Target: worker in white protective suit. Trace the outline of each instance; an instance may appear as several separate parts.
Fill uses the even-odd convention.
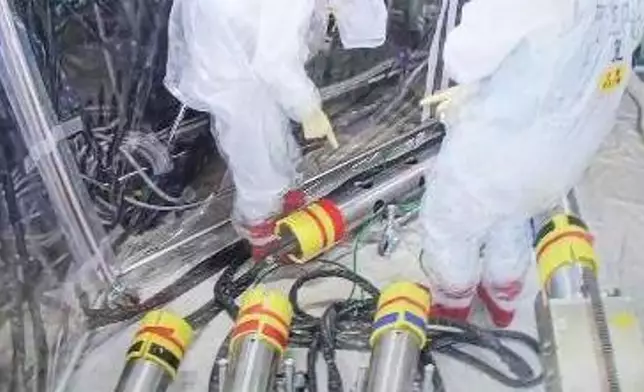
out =
[[[644,0],[472,0],[463,7],[462,22],[447,37],[444,52],[446,71],[460,86],[445,93],[428,98],[425,103],[440,101],[447,134],[435,165],[427,174],[428,184],[421,215],[425,232],[423,262],[429,273],[435,316],[462,319],[468,318],[473,298],[478,293],[495,323],[502,327],[510,324],[531,258],[529,217],[551,206],[577,182],[612,126],[617,108],[631,73],[630,63],[632,53],[642,37]]]
[[[274,217],[299,207],[305,202],[302,193],[291,192],[297,181],[296,167],[301,157],[288,120],[302,124],[305,138],[326,138],[333,148],[337,146],[331,123],[322,109],[320,96],[316,87],[306,74],[304,64],[326,33],[328,14],[333,12],[344,48],[375,47],[384,43],[386,37],[387,11],[383,0],[174,0],[169,25],[169,50],[165,85],[178,99],[191,108],[211,113],[214,119],[213,133],[228,164],[236,189],[236,199],[233,218],[241,234],[252,242],[255,256],[260,258],[266,254],[274,243]]]

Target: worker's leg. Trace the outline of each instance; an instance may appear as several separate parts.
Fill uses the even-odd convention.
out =
[[[421,214],[424,231],[424,248],[422,262],[428,275],[433,304],[431,316],[464,320],[468,317],[472,301],[481,278],[480,245],[480,236],[469,227],[471,213],[475,212],[476,199],[457,183],[445,180],[442,176],[435,176],[428,185]]]
[[[479,290],[479,295],[486,306],[494,323],[499,327],[507,327],[513,320],[517,299],[522,291],[531,258],[530,234],[527,222],[523,220],[508,220],[498,224],[492,228],[486,242],[483,252],[483,272],[482,281]]]
[[[213,132],[218,142],[219,147],[226,159],[236,188],[236,197],[233,217],[239,227],[246,228],[241,232],[258,246],[271,242],[274,223],[273,218],[282,212],[284,195],[294,186],[297,179],[296,167],[300,158],[299,150],[291,132],[288,120],[274,100],[259,86],[246,94],[236,94],[226,101],[225,110],[215,114],[215,124]]]

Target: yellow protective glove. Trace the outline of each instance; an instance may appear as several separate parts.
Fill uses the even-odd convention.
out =
[[[449,88],[424,97],[420,102],[420,106],[428,107],[437,103],[436,110],[436,116],[443,122],[447,116],[453,119],[458,115],[458,109],[460,104],[465,100],[478,91],[479,86],[478,82],[465,85],[460,85]]]
[[[428,107],[432,105],[437,104],[436,109],[436,116],[441,119],[445,116],[446,111],[451,107],[454,102],[459,100],[464,93],[465,87],[460,85],[449,88],[445,90],[439,91],[431,95],[425,97],[420,101],[420,105],[424,107]]]
[[[333,149],[337,149],[339,145],[334,133],[332,124],[327,116],[321,108],[316,108],[305,117],[302,123],[303,130],[305,139],[311,139],[326,138]]]

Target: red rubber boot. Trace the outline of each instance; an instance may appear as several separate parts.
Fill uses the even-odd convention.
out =
[[[430,317],[434,318],[446,319],[465,322],[469,317],[471,309],[471,306],[460,308],[451,308],[438,304],[436,304],[431,307],[430,313]]]
[[[514,281],[502,286],[491,288],[486,287],[483,285],[479,285],[478,290],[478,294],[487,309],[493,324],[500,328],[507,328],[512,322],[514,318],[516,306],[516,300],[523,288],[522,282],[518,281]]]
[[[456,291],[446,292],[439,290],[434,290],[432,297],[434,302],[430,310],[430,318],[441,318],[463,322],[468,320],[471,311],[472,303],[476,287]]]
[[[299,190],[289,190],[283,197],[283,214],[286,215],[303,207],[307,204],[307,196],[303,191]]]
[[[255,225],[243,225],[238,228],[240,235],[248,240],[252,247],[252,258],[257,261],[263,260],[265,258],[277,249],[277,236],[275,236],[275,219],[270,219]]]

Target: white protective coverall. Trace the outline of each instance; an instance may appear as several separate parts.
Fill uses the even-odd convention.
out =
[[[552,205],[576,183],[612,127],[617,108],[628,81],[632,53],[642,37],[644,1],[640,0],[472,0],[463,7],[462,22],[447,37],[444,56],[447,72],[466,92],[455,97],[445,114],[447,135],[434,167],[427,173],[428,185],[421,214],[425,236],[423,262],[430,273],[430,282],[439,315],[465,317],[475,292],[492,298],[492,304],[485,301],[496,324],[507,325],[511,320],[516,296],[520,292],[530,258],[529,218]]]
[[[170,92],[186,105],[194,109],[211,113],[215,117],[214,135],[230,169],[237,192],[235,210],[236,219],[247,225],[261,223],[281,211],[282,195],[294,186],[300,153],[292,134],[289,119],[301,123],[312,113],[321,113],[321,101],[316,87],[306,74],[304,64],[315,45],[324,37],[329,9],[333,10],[344,47],[375,47],[384,43],[386,36],[387,12],[383,0],[331,0],[330,4],[325,0],[174,0],[169,23],[169,49],[165,83]]]

